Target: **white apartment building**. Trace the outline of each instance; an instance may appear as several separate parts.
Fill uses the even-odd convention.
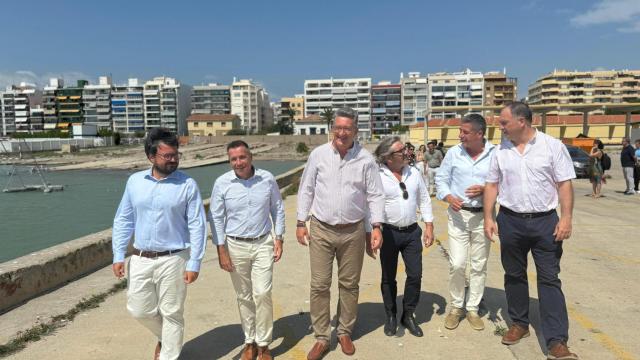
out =
[[[190,112],[190,90],[184,87],[173,78],[164,77],[156,77],[152,80],[145,82],[143,94],[144,105],[145,125],[146,130],[156,127],[163,127],[176,132],[179,135],[187,135],[187,130],[186,119]]]
[[[193,92],[191,95],[191,114],[217,114],[222,115],[231,113],[231,103],[230,86],[226,85],[220,85],[215,83],[211,83],[207,85],[197,85],[193,87]]]
[[[269,128],[273,123],[273,112],[270,106],[268,93],[261,86],[254,83],[249,79],[242,79],[238,81],[234,78],[231,88],[231,114],[237,115],[240,119],[240,126],[248,133],[256,133]]]
[[[22,82],[18,85],[14,85],[7,87],[6,91],[0,92],[1,104],[2,135],[5,136],[17,132],[29,132],[33,131],[30,118],[31,108],[41,105],[41,92],[37,90],[35,85]],[[39,126],[34,127],[39,129]]]
[[[453,118],[459,116],[457,112],[453,109],[449,110],[447,107],[465,106],[474,105],[483,105],[484,101],[483,93],[484,81],[484,75],[480,72],[474,72],[469,69],[464,70],[466,71],[450,73],[441,72],[428,75],[430,105],[430,110],[431,118]]]
[[[97,84],[91,85],[85,85],[82,91],[82,102],[84,118],[84,124],[96,125],[98,129],[110,129],[112,125],[111,110],[111,91],[112,87],[111,82],[111,78],[107,76],[100,76]]]
[[[367,139],[371,139],[371,119],[370,112],[371,90],[371,78],[356,78],[338,79],[331,78],[327,79],[305,80],[304,85],[304,113],[306,118],[312,115],[320,115],[325,109],[330,108],[334,110],[343,107],[348,107],[352,108],[358,112],[357,124],[359,137]]]
[[[144,90],[144,86],[135,78],[130,78],[126,84],[114,85],[111,94],[111,107],[112,113],[113,131],[124,133],[132,133],[145,131],[144,108],[143,94]]]
[[[423,122],[428,115],[429,105],[428,92],[429,94],[428,78],[425,76],[421,76],[421,72],[409,72],[406,78],[402,72],[400,76],[400,82],[402,94],[401,101],[401,106],[402,110],[401,115],[401,124],[407,126],[412,125],[418,122]]]
[[[64,83],[63,79],[59,78],[50,78],[48,85],[44,86],[43,90],[42,99],[43,112],[44,130],[52,130],[56,128],[58,120],[58,115],[56,101],[56,90],[64,88]]]

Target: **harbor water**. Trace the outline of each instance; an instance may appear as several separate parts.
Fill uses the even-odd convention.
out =
[[[53,185],[64,185],[64,191],[47,193],[37,191],[12,193],[0,193],[0,263],[67,241],[110,228],[127,179],[133,171],[109,170],[83,170],[77,171],[44,172],[47,182]],[[230,169],[228,164],[219,164],[183,170],[197,181],[204,199],[209,198],[213,183],[217,177]],[[276,176],[302,164],[298,161],[255,161],[254,165],[272,172]],[[21,168],[19,172],[26,185],[41,184],[40,179],[35,175],[30,174],[29,168]],[[10,166],[0,166],[0,187],[4,188],[9,178]],[[11,179],[11,186],[20,185],[19,177],[15,176]]]

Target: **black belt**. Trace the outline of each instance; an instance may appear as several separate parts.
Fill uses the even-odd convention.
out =
[[[411,225],[399,227],[394,225],[384,223],[383,226],[383,228],[389,228],[396,231],[413,231],[418,226],[417,223],[409,224]]]
[[[155,251],[145,251],[137,249],[134,248],[133,253],[135,255],[147,258],[154,258],[178,253],[184,250],[185,249],[180,249],[164,251],[159,252]]]
[[[483,207],[471,207],[463,206],[462,205],[461,210],[465,210],[470,212],[475,213],[483,212]]]
[[[270,234],[268,233],[255,237],[241,237],[237,236],[227,235],[227,237],[233,240],[244,241],[248,241],[248,242],[261,240],[262,239],[268,235]]]
[[[537,218],[547,216],[557,212],[556,211],[555,209],[544,212],[524,213],[516,212],[505,207],[500,206],[500,211],[505,213],[506,214],[517,217],[525,219]]]

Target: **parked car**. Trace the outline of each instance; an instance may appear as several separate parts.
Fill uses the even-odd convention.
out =
[[[578,147],[571,145],[565,144],[571,157],[577,178],[585,178],[589,176],[589,164],[590,160],[589,155],[585,151]]]

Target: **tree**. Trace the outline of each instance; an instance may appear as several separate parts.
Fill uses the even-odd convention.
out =
[[[280,125],[280,134],[286,135],[293,134],[293,125],[294,119],[297,113],[293,108],[286,108],[282,113],[288,117],[289,119],[288,121],[281,118]]]
[[[332,108],[325,108],[321,114],[320,113],[321,118],[325,120],[327,124],[327,135],[328,141],[330,138],[331,127],[334,117],[335,114]]]

